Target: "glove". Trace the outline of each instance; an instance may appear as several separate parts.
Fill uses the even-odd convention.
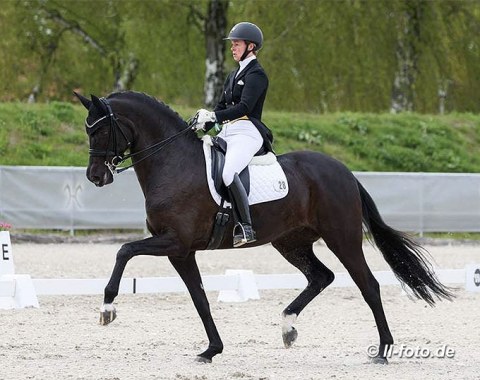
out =
[[[205,127],[206,123],[215,123],[216,121],[216,117],[215,113],[204,109],[199,109],[201,110],[198,110],[194,117],[194,124],[192,129],[197,130],[201,129],[205,130]]]
[[[216,117],[215,113],[204,109],[201,109],[197,111],[197,123],[216,122]]]

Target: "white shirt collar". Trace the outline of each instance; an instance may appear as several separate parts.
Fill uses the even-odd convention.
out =
[[[247,58],[242,61],[239,62],[239,66],[240,66],[238,71],[236,75],[237,77],[241,71],[252,61],[257,58],[255,57],[257,56],[253,55]]]

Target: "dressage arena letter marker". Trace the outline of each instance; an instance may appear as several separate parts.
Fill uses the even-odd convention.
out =
[[[0,309],[9,309],[29,307],[39,307],[39,306],[33,282],[29,275],[15,275],[13,253],[10,239],[10,235],[8,231],[1,231],[0,234],[1,257],[0,264]]]
[[[6,244],[2,244],[2,259],[5,260],[9,260],[8,250],[8,246]]]
[[[14,267],[12,251],[10,237],[10,233],[7,231],[1,231],[0,234],[1,256],[0,265],[0,276],[14,274]]]
[[[472,264],[466,266],[465,271],[466,283],[465,287],[467,291],[476,292],[480,292],[480,264]]]

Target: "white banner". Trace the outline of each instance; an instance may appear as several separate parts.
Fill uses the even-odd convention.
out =
[[[0,166],[0,215],[3,221],[7,222],[18,228],[51,229],[64,229],[68,230],[118,228],[145,229],[144,199],[134,171],[130,170],[116,176],[114,183],[102,188],[97,188],[86,179],[85,168],[75,167],[40,167]],[[416,173],[399,173],[355,172],[356,176],[369,192],[376,203],[385,221],[397,229],[418,232],[480,232],[480,174]]]

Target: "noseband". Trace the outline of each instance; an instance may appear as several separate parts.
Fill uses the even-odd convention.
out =
[[[120,126],[118,119],[114,113],[107,99],[102,97],[100,100],[107,110],[107,114],[90,124],[85,120],[86,133],[91,137],[100,127],[100,122],[106,119],[109,119],[109,130],[107,150],[89,149],[89,155],[92,157],[105,157],[105,164],[112,174],[118,174],[130,168],[153,155],[180,136],[191,130],[190,126],[171,136],[163,140],[136,152],[124,155],[118,151],[117,140],[117,131],[119,131],[127,143],[127,148],[124,150],[131,148],[132,144]],[[128,166],[118,169],[116,168],[128,159],[150,151],[150,153]],[[113,151],[109,151],[108,148],[112,139]],[[110,162],[108,160],[108,156],[113,156]]]

